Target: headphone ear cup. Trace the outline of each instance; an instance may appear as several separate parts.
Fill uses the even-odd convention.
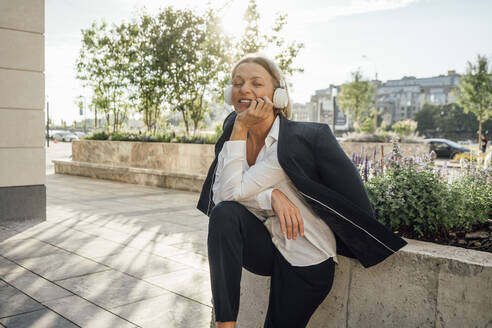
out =
[[[275,108],[283,109],[284,108],[288,106],[289,100],[288,94],[286,90],[282,88],[277,88],[274,93],[273,98],[273,103]]]
[[[229,86],[224,90],[224,99],[226,104],[231,105],[232,105],[232,88],[233,87]]]

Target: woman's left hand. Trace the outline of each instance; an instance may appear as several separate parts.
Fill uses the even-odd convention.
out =
[[[304,237],[304,229],[303,220],[299,210],[289,199],[286,195],[279,190],[278,189],[274,189],[271,195],[271,199],[272,207],[279,219],[283,235],[287,233],[287,239],[291,239],[295,240],[297,235],[297,231],[299,231],[300,235]]]

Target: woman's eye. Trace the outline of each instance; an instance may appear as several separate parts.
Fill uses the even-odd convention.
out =
[[[254,86],[259,87],[264,86],[262,84],[256,83],[255,82]]]

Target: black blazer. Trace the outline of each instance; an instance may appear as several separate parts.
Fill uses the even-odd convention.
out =
[[[280,122],[278,144],[278,158],[280,165],[315,213],[331,228],[335,235],[337,243],[337,253],[348,257],[357,258],[364,267],[369,267],[382,261],[407,244],[404,240],[389,230],[375,219],[375,214],[358,171],[336,140],[327,124],[290,121],[280,114]],[[222,135],[215,145],[215,152],[216,156],[210,168],[202,189],[197,208],[208,216],[215,205],[212,200],[212,188],[218,156],[225,141],[229,140],[236,117],[236,113],[232,111],[224,121]]]

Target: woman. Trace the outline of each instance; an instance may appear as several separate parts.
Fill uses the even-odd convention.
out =
[[[242,268],[259,275],[271,276],[269,304],[264,327],[305,327],[311,316],[332,288],[337,253],[356,258],[366,267],[379,263],[405,245],[405,241],[389,231],[375,220],[373,210],[358,172],[341,148],[326,124],[288,121],[291,107],[286,84],[276,64],[262,56],[246,56],[235,65],[231,73],[232,85],[226,92],[226,99],[236,109],[224,121],[223,134],[215,146],[216,157],[209,170],[197,207],[209,216],[208,250],[214,308],[219,328],[234,327],[238,312],[241,274]]]

